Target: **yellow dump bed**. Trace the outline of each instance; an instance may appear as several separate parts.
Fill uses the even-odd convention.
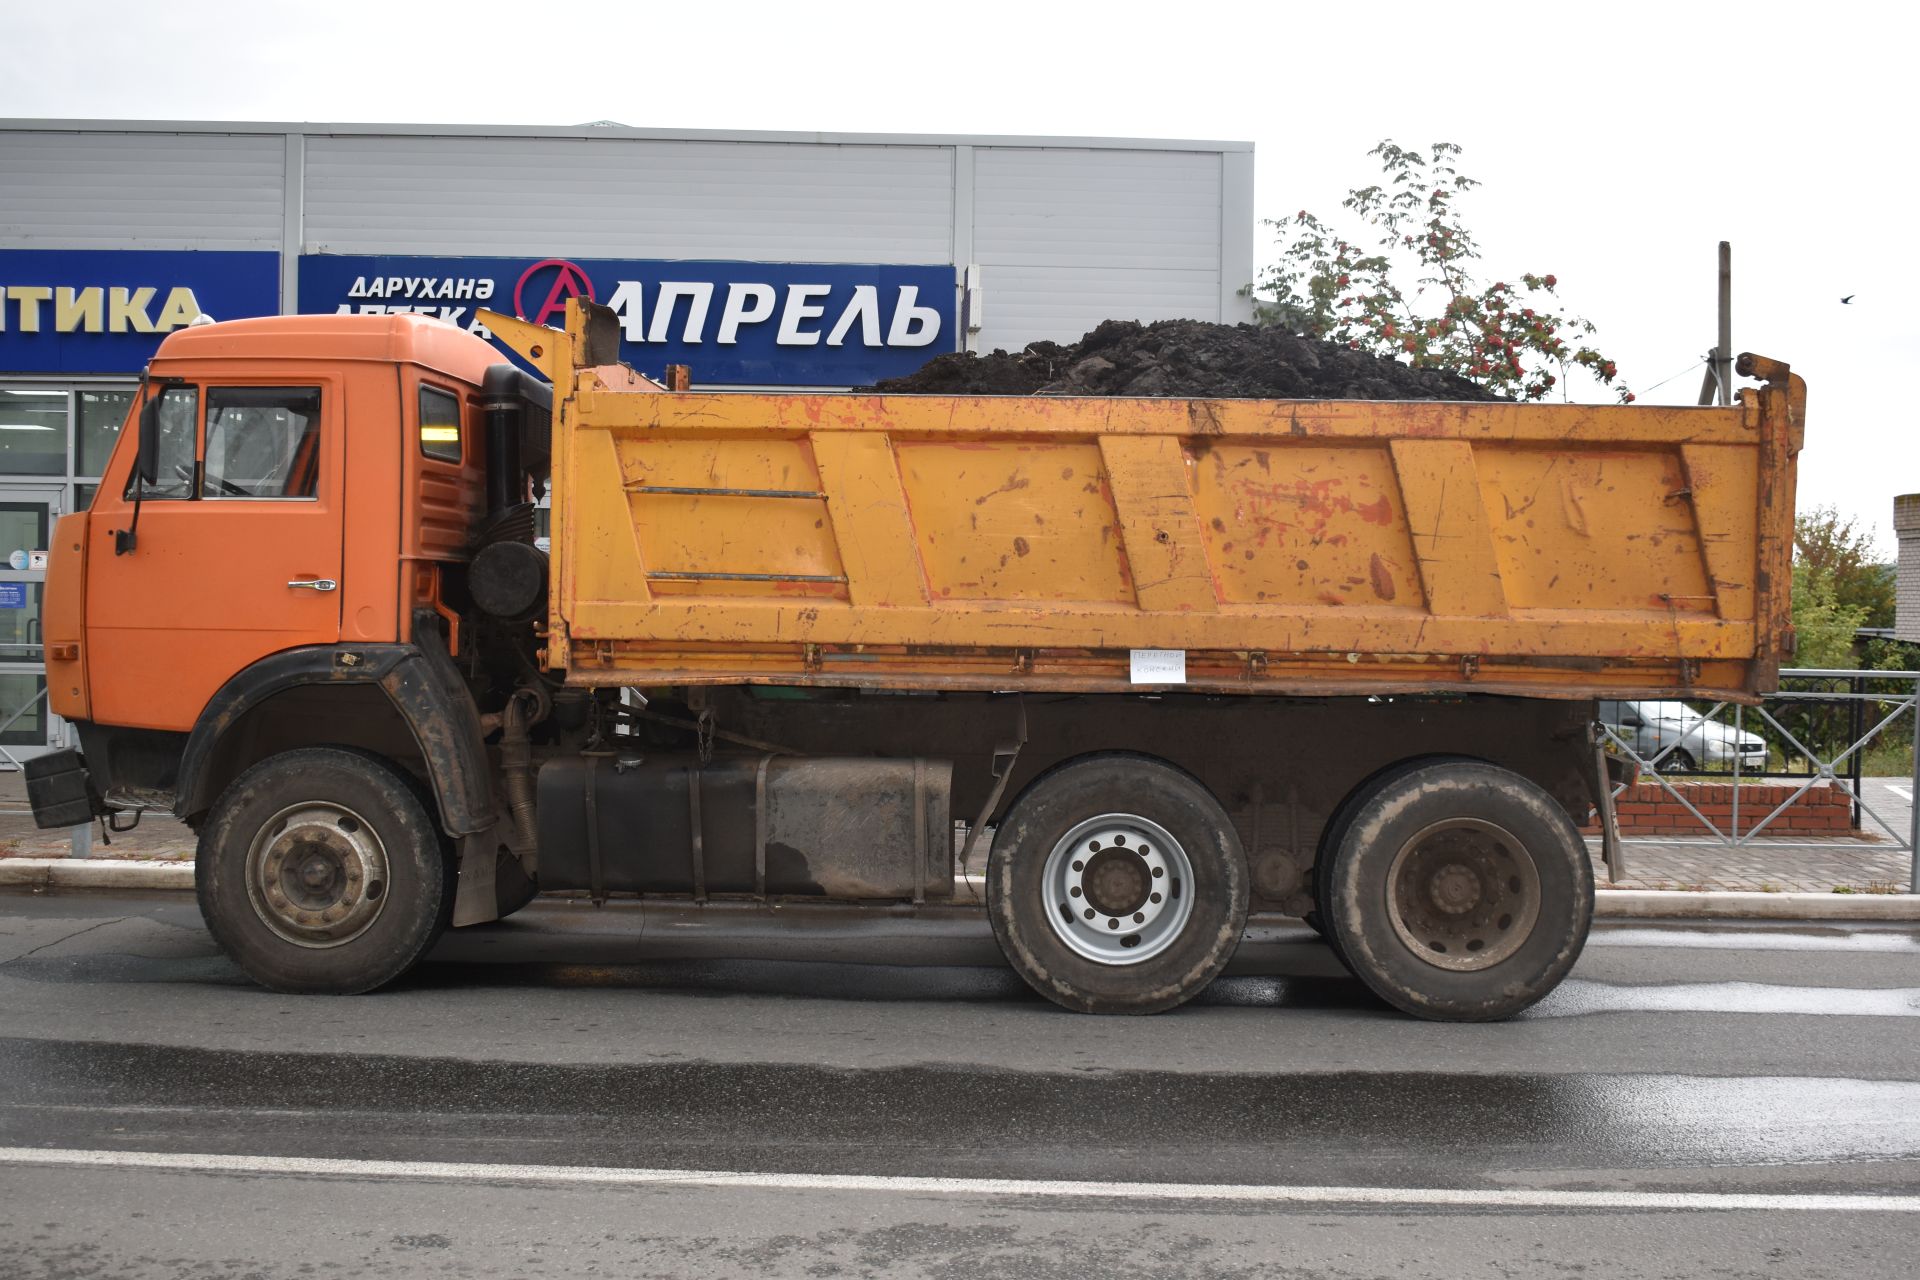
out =
[[[1771,688],[1788,633],[1789,558],[1804,385],[1780,363],[1743,356],[1741,372],[1767,380],[1729,409],[1542,404],[667,393],[608,359],[579,311],[567,334],[505,328],[555,382],[551,607],[546,663],[576,683],[645,686],[739,681],[923,689],[1124,690],[1176,685],[1212,692],[1320,694],[1465,690],[1565,697],[1647,694],[1748,697]]]

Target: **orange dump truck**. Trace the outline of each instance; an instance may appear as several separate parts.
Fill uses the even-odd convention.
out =
[[[187,328],[163,342],[90,511],[58,523],[45,608],[49,695],[83,747],[30,765],[30,795],[43,826],[135,821],[140,809],[167,808],[198,829],[197,889],[210,930],[249,975],[281,991],[367,991],[406,971],[447,927],[498,919],[542,892],[675,898],[716,910],[952,912],[984,860],[986,910],[1008,960],[1038,991],[1074,1010],[1148,1012],[1177,1005],[1219,974],[1253,910],[1305,915],[1358,978],[1402,1010],[1442,1020],[1504,1017],[1550,991],[1577,958],[1593,909],[1593,865],[1577,824],[1608,805],[1608,764],[1592,733],[1594,698],[1756,697],[1791,647],[1786,583],[1805,385],[1779,362],[1742,357],[1751,386],[1732,408],[687,393],[616,364],[611,313],[574,305],[564,332],[488,318],[544,379],[507,364],[481,339],[422,317],[295,316]],[[551,488],[551,547],[536,535],[536,500]]]

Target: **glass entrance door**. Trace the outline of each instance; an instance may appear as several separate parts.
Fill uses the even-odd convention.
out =
[[[54,487],[0,486],[0,769],[17,768],[20,762],[65,744],[65,725],[47,709],[41,614],[50,531],[62,505],[63,489]]]

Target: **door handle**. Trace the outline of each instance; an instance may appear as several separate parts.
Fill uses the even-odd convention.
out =
[[[313,579],[303,579],[289,580],[287,584],[288,588],[302,588],[325,592],[331,592],[337,589],[338,584],[336,580],[329,578],[317,578]]]

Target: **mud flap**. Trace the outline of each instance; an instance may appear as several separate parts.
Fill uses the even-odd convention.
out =
[[[496,871],[500,842],[496,837],[500,829],[496,827],[487,831],[463,836],[459,841],[459,863],[455,902],[451,923],[455,928],[499,919]]]

